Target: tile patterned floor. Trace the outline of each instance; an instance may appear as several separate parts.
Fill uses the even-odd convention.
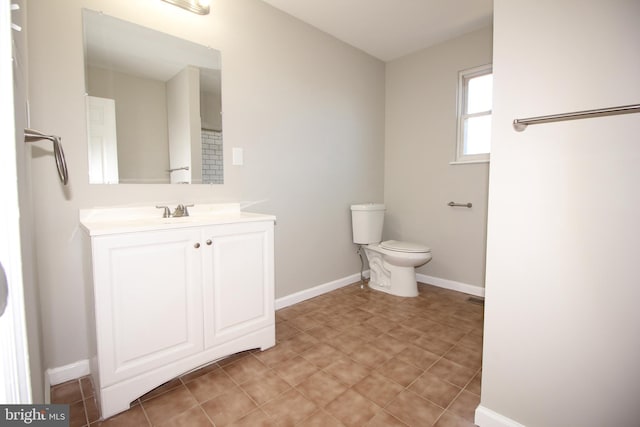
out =
[[[101,422],[89,377],[52,387],[52,403],[70,403],[71,427],[124,426],[229,426],[326,427],[355,426],[382,427],[405,426],[473,427],[474,410],[480,401],[483,305],[469,301],[468,295],[421,284],[418,298],[402,298],[389,295],[353,284],[276,312],[277,345],[266,351],[249,351],[233,356],[171,381],[133,402],[132,409]]]

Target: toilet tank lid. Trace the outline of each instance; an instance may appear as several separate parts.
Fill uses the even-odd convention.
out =
[[[402,241],[392,240],[388,240],[380,243],[380,247],[384,249],[392,250],[400,252],[421,253],[427,253],[432,251],[426,246],[416,243]]]
[[[385,205],[380,203],[365,203],[363,204],[357,204],[351,205],[351,210],[354,211],[384,211],[385,209]]]

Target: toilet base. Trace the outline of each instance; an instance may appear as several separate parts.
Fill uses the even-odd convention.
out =
[[[365,247],[365,253],[369,262],[370,272],[370,279],[368,285],[371,289],[402,297],[414,297],[418,296],[418,291],[415,271],[415,267],[403,266],[395,266],[385,261],[382,254],[369,248]]]

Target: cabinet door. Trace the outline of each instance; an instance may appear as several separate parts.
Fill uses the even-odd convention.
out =
[[[202,250],[193,246],[199,241],[200,233],[189,229],[182,229],[93,237],[94,278],[98,351],[101,376],[105,386],[166,364],[203,350],[202,330],[201,257]]]
[[[204,262],[204,286],[205,346],[208,347],[230,341],[252,331],[256,331],[274,323],[273,221],[220,226],[206,228],[203,237],[206,243],[206,258]],[[208,245],[209,239],[213,244]]]

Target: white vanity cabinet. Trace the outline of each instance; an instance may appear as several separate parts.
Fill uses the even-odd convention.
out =
[[[263,329],[274,323],[273,286],[271,278],[273,274],[272,226],[269,231],[266,223],[249,223],[207,227],[202,230],[205,244],[203,252],[203,278],[205,283],[212,284],[203,288],[204,329],[204,341],[205,349],[218,346],[242,337],[247,331]]]
[[[203,350],[203,320],[202,297],[206,284],[203,280],[201,252],[193,247],[200,238],[199,229],[182,229],[119,234],[93,237],[91,241],[93,265],[96,331],[101,387],[109,386],[197,353]]]
[[[128,408],[131,401],[170,379],[208,363],[240,351],[256,348],[265,349],[275,345],[273,228],[274,217],[240,212],[236,214],[203,216],[184,220],[171,218],[157,221],[116,221],[109,226],[94,217],[81,221],[87,233],[87,251],[91,254],[87,267],[92,273],[92,292],[95,327],[94,355],[91,368],[103,417],[107,418]]]

